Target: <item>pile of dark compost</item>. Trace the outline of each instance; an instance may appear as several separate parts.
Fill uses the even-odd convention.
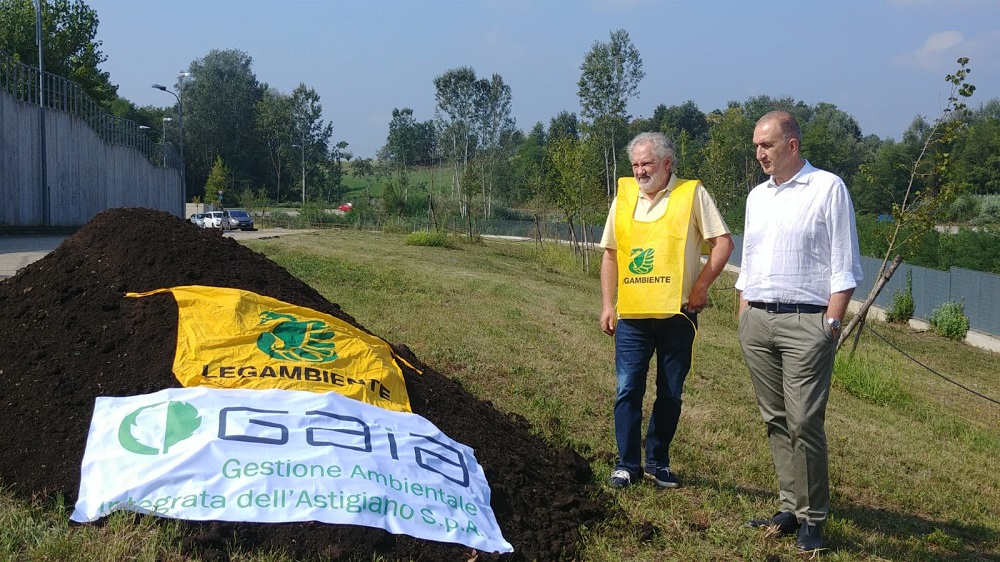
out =
[[[81,461],[96,396],[132,396],[180,386],[172,372],[178,317],[176,303],[169,294],[133,300],[123,294],[184,285],[202,285],[239,288],[316,310],[358,325],[348,313],[274,262],[211,229],[202,229],[167,213],[143,209],[114,209],[102,212],[48,255],[0,283],[0,378],[6,427],[0,434],[0,484],[24,499],[62,497],[72,506],[79,490]],[[580,539],[579,530],[609,516],[587,461],[570,449],[554,447],[531,433],[527,420],[515,414],[503,413],[422,362],[403,344],[392,344],[395,351],[422,372],[403,367],[413,412],[427,418],[448,436],[473,448],[492,489],[492,506],[505,537],[515,548],[514,554],[478,553],[478,560],[551,560],[577,557]],[[469,560],[473,555],[469,547],[423,540],[360,526],[307,523],[268,524],[213,522],[185,522],[185,549],[193,554],[222,560],[233,543],[246,550],[279,548],[298,560],[372,559],[374,555],[390,560]]]

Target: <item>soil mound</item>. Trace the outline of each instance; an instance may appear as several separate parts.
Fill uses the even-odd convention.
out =
[[[80,467],[95,397],[137,395],[180,386],[171,371],[177,331],[177,308],[172,296],[162,295],[139,299],[123,298],[123,293],[194,284],[244,289],[333,315],[358,326],[351,316],[277,264],[213,230],[202,229],[166,213],[143,209],[114,209],[101,213],[47,256],[0,283],[0,379],[6,426],[0,436],[0,484],[25,498],[64,495],[67,505],[75,503],[80,477]],[[452,438],[473,448],[492,488],[492,506],[505,537],[516,549],[511,555],[479,554],[479,560],[549,560],[575,557],[579,541],[578,529],[607,516],[587,462],[572,450],[555,448],[531,434],[524,418],[500,412],[420,361],[404,344],[392,347],[424,373],[420,376],[403,366],[413,411],[427,418]],[[468,547],[416,539],[366,527],[312,523],[262,524],[212,522],[187,522],[185,544],[189,552],[224,560],[230,541],[244,549],[281,548],[298,560],[371,559],[375,555],[391,560],[470,560]]]

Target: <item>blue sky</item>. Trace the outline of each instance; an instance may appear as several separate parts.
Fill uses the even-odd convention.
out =
[[[973,107],[1000,96],[1000,0],[795,0],[747,1],[561,0],[381,0],[280,2],[273,0],[85,0],[100,16],[97,38],[108,60],[101,66],[119,86],[119,94],[139,105],[168,106],[174,98],[149,86],[155,82],[172,86],[179,72],[214,49],[239,49],[251,55],[257,79],[288,94],[301,82],[320,94],[325,120],[334,124],[334,141],[347,141],[355,156],[372,157],[385,140],[392,109],[410,107],[419,122],[434,118],[434,78],[452,68],[471,66],[481,78],[498,72],[512,89],[514,118],[524,132],[564,110],[580,113],[577,91],[581,63],[595,41],[608,41],[611,30],[627,29],[644,62],[645,77],[628,109],[633,116],[650,116],[657,104],[675,105],[693,99],[702,111],[724,108],[729,100],[744,101],[753,95],[788,96],[809,104],[829,101],[856,118],[864,133],[899,139],[916,114],[935,119],[947,102],[949,87],[943,77],[955,70],[958,56],[970,57],[970,82],[977,86]]]

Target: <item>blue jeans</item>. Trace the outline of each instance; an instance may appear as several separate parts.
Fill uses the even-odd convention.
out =
[[[624,469],[635,475],[640,475],[642,404],[646,388],[650,359],[656,353],[656,394],[646,432],[645,467],[649,471],[670,466],[669,447],[676,431],[681,411],[681,398],[683,384],[691,365],[693,347],[698,315],[687,312],[663,319],[622,319],[617,322],[615,333],[616,353],[617,394],[614,409],[615,433],[620,459],[615,469]]]

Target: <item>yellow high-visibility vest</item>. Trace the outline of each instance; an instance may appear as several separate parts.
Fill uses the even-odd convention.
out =
[[[649,222],[636,221],[633,217],[639,193],[638,184],[634,178],[619,178],[615,222],[615,233],[618,267],[617,310],[619,318],[661,318],[680,313],[683,302],[685,251],[695,191],[698,181],[678,179],[673,190],[668,194],[667,207],[662,218]]]

